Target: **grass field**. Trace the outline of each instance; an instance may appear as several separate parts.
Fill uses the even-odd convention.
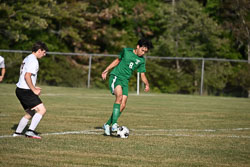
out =
[[[164,166],[175,167],[221,167],[225,166],[240,167],[250,167],[250,99],[244,98],[218,97],[182,95],[177,95],[144,93],[138,96],[134,92],[130,93],[126,109],[119,119],[119,124],[127,126],[131,131],[128,139],[121,139],[116,137],[104,136],[101,128],[111,114],[114,97],[106,90],[75,88],[41,86],[43,88],[41,98],[47,108],[47,113],[36,130],[41,134],[43,140],[32,139],[21,137],[11,137],[20,119],[24,114],[21,106],[15,96],[15,85],[5,84],[0,84],[0,166],[3,167],[53,167],[89,166],[126,167],[149,167],[153,166],[158,167]]]

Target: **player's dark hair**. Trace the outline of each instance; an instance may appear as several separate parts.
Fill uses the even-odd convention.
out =
[[[43,52],[44,49],[47,53],[48,49],[48,48],[46,44],[40,41],[38,41],[33,45],[32,50],[32,52],[37,52],[40,48]]]
[[[152,42],[146,39],[140,39],[137,44],[138,45],[141,47],[143,46],[148,48],[148,50],[153,48],[153,44],[151,43]]]

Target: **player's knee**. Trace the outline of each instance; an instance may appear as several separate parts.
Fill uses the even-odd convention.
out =
[[[27,113],[23,116],[27,119],[30,120],[32,117],[29,113],[25,112]]]
[[[45,107],[44,106],[43,104],[42,106],[40,106],[36,109],[37,113],[42,114],[40,115],[44,115],[46,112],[47,111]]]
[[[36,111],[31,109],[26,109],[26,113],[32,117],[35,115]],[[27,117],[28,117],[28,116],[27,115]]]
[[[116,101],[116,103],[121,104],[122,102],[122,96],[117,96]]]
[[[40,113],[43,115],[45,114],[47,110],[46,110],[45,106],[44,108],[42,108]]]

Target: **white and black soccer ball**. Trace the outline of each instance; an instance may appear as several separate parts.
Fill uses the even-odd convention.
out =
[[[120,126],[117,131],[117,135],[121,138],[128,138],[129,134],[129,129],[125,126]]]

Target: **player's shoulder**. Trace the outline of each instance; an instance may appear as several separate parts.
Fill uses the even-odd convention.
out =
[[[132,51],[133,53],[133,48],[125,48],[122,50],[129,52],[131,52]]]
[[[128,55],[133,55],[134,54],[133,51],[135,49],[131,48],[124,48],[123,50],[123,54]]]
[[[38,63],[38,61],[35,55],[33,54],[31,54],[27,56],[24,60],[24,62],[34,63]]]
[[[37,61],[37,59],[35,55],[33,54],[31,54],[26,57],[26,58],[32,61]]]

